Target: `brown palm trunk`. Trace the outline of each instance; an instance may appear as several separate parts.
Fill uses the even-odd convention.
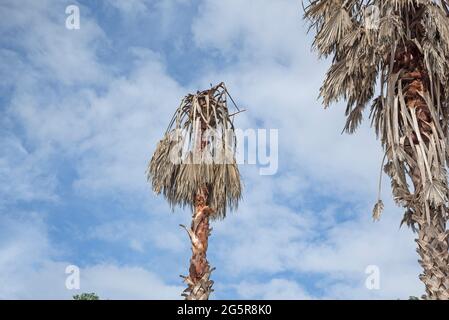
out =
[[[448,244],[445,229],[445,225],[442,225],[440,219],[432,219],[430,224],[424,220],[418,222],[419,227],[417,243],[419,245],[417,250],[421,258],[420,263],[424,271],[420,275],[420,280],[425,284],[426,290],[426,295],[424,298],[428,299],[449,300],[449,273],[448,264],[449,260],[448,249]]]
[[[194,211],[192,217],[192,221],[190,229],[186,229],[189,235],[191,242],[192,255],[190,262],[189,274],[187,277],[183,277],[188,286],[182,295],[184,296],[186,300],[208,300],[212,290],[213,281],[210,278],[210,274],[214,270],[210,268],[206,255],[208,246],[208,240],[211,230],[209,226],[209,216],[212,211],[207,204],[208,191],[206,187],[201,190],[199,190],[195,197]]]
[[[207,185],[204,187],[197,191],[194,200],[194,207],[192,217],[192,221],[190,229],[186,229],[189,235],[191,243],[192,256],[190,260],[189,274],[186,278],[182,276],[187,284],[187,287],[182,294],[186,300],[208,300],[212,290],[213,281],[209,279],[212,271],[207,260],[208,239],[212,229],[209,226],[209,217],[213,210],[209,207],[207,202],[209,193]],[[197,147],[198,154],[196,156],[200,155],[207,145],[204,135],[207,125],[202,120],[199,126],[197,141],[200,141]],[[199,102],[201,106],[206,106],[205,102],[202,98]]]

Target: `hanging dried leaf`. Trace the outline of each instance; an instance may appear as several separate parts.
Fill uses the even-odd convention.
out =
[[[375,204],[372,215],[373,217],[373,221],[377,221],[380,220],[380,217],[382,213],[384,208],[384,204],[383,204],[382,200],[377,200],[379,201]]]

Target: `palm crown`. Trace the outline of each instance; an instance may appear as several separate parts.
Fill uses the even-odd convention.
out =
[[[236,209],[241,196],[242,189],[239,172],[235,157],[235,147],[236,143],[232,118],[227,105],[227,99],[229,95],[223,82],[209,89],[185,96],[175,113],[163,138],[159,143],[148,167],[148,179],[152,181],[153,190],[157,193],[162,193],[173,207],[177,205],[184,206],[193,206],[196,193],[203,188],[207,188],[208,203],[212,211],[211,218],[221,218],[225,217],[228,207],[232,210]]]

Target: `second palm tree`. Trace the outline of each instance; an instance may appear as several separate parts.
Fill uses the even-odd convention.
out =
[[[391,177],[391,185],[395,201],[405,208],[404,222],[418,232],[417,247],[423,272],[419,277],[425,285],[427,299],[449,299],[449,266],[448,235],[446,228],[449,210],[448,205],[449,188],[447,183],[449,110],[449,15],[448,0],[312,0],[306,8],[306,15],[316,30],[314,45],[321,55],[334,57],[320,92],[326,106],[342,98],[347,100],[347,117],[346,131],[353,133],[361,121],[364,108],[373,100],[371,111],[372,121],[385,149],[386,163],[383,170]],[[384,204],[379,200],[374,209],[374,218],[378,219]],[[375,97],[377,80],[380,84],[379,96]]]

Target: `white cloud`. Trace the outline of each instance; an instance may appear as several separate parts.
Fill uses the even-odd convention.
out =
[[[89,126],[93,131],[90,137],[77,142],[75,153],[92,155],[83,158],[78,167],[80,178],[76,183],[76,187],[82,190],[93,190],[100,192],[111,187],[126,191],[147,191],[148,187],[145,175],[145,170],[153,149],[165,128],[167,122],[160,119],[169,119],[178,101],[184,94],[182,88],[166,74],[164,68],[154,55],[146,55],[143,60],[137,59],[134,71],[126,78],[119,78],[112,81],[106,93],[101,96],[94,96],[89,102],[90,108],[84,115]],[[77,121],[84,123],[82,115]]]
[[[9,217],[4,215],[0,216],[0,299],[70,299],[74,295],[83,292],[95,292],[103,299],[178,299],[184,287],[167,284],[154,272],[139,266],[119,265],[108,263],[100,263],[81,267],[80,273],[81,277],[80,290],[68,290],[65,286],[67,275],[65,271],[68,265],[76,264],[76,262],[60,261],[55,258],[59,253],[60,248],[54,248],[48,237],[47,226],[38,214],[27,214],[20,217]]]
[[[205,85],[210,82],[225,81],[234,97],[247,111],[237,118],[237,126],[260,126],[279,129],[280,169],[290,169],[306,173],[334,192],[341,192],[357,190],[374,192],[381,158],[380,145],[366,121],[355,136],[340,135],[344,125],[344,106],[340,103],[325,111],[316,99],[327,67],[327,62],[319,62],[310,49],[312,40],[307,34],[307,24],[302,18],[301,5],[293,1],[284,0],[275,2],[269,1],[228,1],[224,3],[208,0],[203,0],[200,13],[193,26],[194,37],[200,46],[215,49],[224,56],[233,55],[232,63],[211,67],[201,76],[199,83]],[[354,187],[355,180],[359,186]]]
[[[188,238],[182,229],[178,227],[179,221],[179,217],[166,219],[159,221],[154,218],[158,215],[154,214],[148,217],[148,221],[135,222],[127,220],[108,222],[94,227],[86,232],[85,237],[115,243],[127,243],[130,248],[139,252],[143,252],[151,245],[157,248],[174,253],[178,253],[182,250],[187,250]],[[166,215],[165,211],[163,214]]]
[[[117,0],[109,0],[103,2],[108,6],[113,8],[118,11],[127,31],[134,30],[144,30],[149,32],[153,40],[169,39],[170,42],[176,42],[180,41],[178,33],[181,22],[184,17],[180,17],[179,12],[186,12],[194,3],[189,0],[166,0],[162,1],[148,0],[129,0],[125,1]]]
[[[112,191],[133,192],[137,190],[142,194],[148,190],[145,174],[146,167],[154,147],[165,128],[167,119],[171,117],[173,110],[186,91],[167,75],[162,63],[157,55],[148,50],[132,48],[135,57],[133,70],[128,76],[112,78],[101,95],[90,89],[70,90],[61,96],[59,92],[46,88],[47,93],[44,97],[37,92],[38,84],[35,80],[28,86],[19,91],[13,97],[10,108],[12,118],[19,120],[24,126],[30,140],[40,147],[51,143],[52,148],[47,149],[47,156],[56,152],[60,152],[69,157],[79,158],[79,161],[73,162],[80,178],[74,181],[74,187],[81,193]]]
[[[111,1],[107,1],[107,4],[119,10],[124,16],[129,17],[135,17],[135,16],[147,13],[148,9],[148,4],[146,4],[150,1],[144,0],[130,0],[126,1],[114,0],[109,0]]]
[[[35,75],[40,78],[53,79],[63,84],[94,83],[104,79],[105,70],[98,61],[96,50],[99,46],[106,45],[104,33],[93,20],[88,18],[89,13],[86,7],[81,7],[81,25],[79,30],[69,30],[65,28],[66,13],[64,3],[50,0],[38,1],[27,0],[19,2],[13,1],[2,3],[1,7],[2,15],[2,21],[0,27],[5,35],[4,41],[8,41],[9,46],[15,46],[25,51],[26,60]]]
[[[279,0],[275,2],[268,0],[252,0],[244,1],[234,0],[222,1],[206,0],[201,2],[198,16],[192,27],[195,42],[201,47],[207,49],[212,48],[220,50],[226,56],[241,58],[262,59],[277,57],[281,61],[288,61],[296,57],[301,47],[299,41],[302,36],[300,28],[302,24],[300,6],[298,2],[286,0]]]
[[[212,260],[218,268],[216,272],[227,276],[230,281],[255,275],[269,279],[285,272],[305,280],[310,276],[317,280],[308,291],[319,290],[320,294],[314,294],[315,298],[335,298],[342,299],[373,298],[404,299],[411,295],[420,296],[424,289],[418,278],[419,268],[412,232],[405,228],[399,229],[400,210],[394,207],[391,202],[386,202],[386,211],[380,222],[372,223],[370,215],[370,207],[351,202],[345,206],[354,208],[337,207],[331,202],[322,209],[304,211],[300,209],[296,211],[291,209],[287,210],[281,203],[273,204],[273,198],[277,199],[276,183],[271,188],[266,185],[257,190],[260,194],[256,196],[249,196],[250,202],[246,201],[237,214],[229,216],[225,221],[215,223],[211,247]],[[377,265],[380,270],[380,290],[368,290],[364,284],[368,276],[365,272],[368,265]],[[304,206],[304,199],[300,201],[299,207]]]
[[[138,267],[119,267],[111,265],[99,265],[91,267],[82,270],[82,287],[89,292],[97,292],[101,298],[106,299],[181,299],[181,292],[185,289],[181,286],[167,285],[157,275],[142,268]]]
[[[238,293],[241,298],[246,299],[280,300],[298,300],[310,299],[310,296],[306,293],[304,289],[299,286],[298,283],[284,279],[275,278],[265,283],[256,283],[244,281],[235,286]]]
[[[158,56],[147,50],[132,49],[135,55],[133,70],[128,76],[112,78],[113,68],[105,67],[97,57],[97,47],[107,45],[103,33],[90,17],[86,8],[82,7],[81,30],[69,31],[64,28],[65,13],[63,5],[48,1],[40,4],[2,4],[2,12],[8,13],[1,26],[8,36],[18,32],[23,32],[20,42],[8,37],[9,44],[15,43],[27,53],[26,57],[16,52],[2,50],[1,70],[12,75],[8,80],[2,79],[1,84],[6,87],[13,86],[11,102],[3,119],[22,126],[26,131],[20,138],[13,134],[1,140],[3,151],[0,169],[2,182],[1,193],[9,200],[46,200],[56,198],[55,177],[50,160],[64,161],[58,155],[67,159],[79,158],[74,163],[80,178],[75,186],[87,194],[89,190],[99,191],[116,187],[131,193],[136,189],[148,192],[144,174],[149,153],[164,125],[158,118],[167,118],[172,112],[168,106],[176,105],[182,93],[177,84],[166,75]],[[8,227],[10,238],[1,237],[0,266],[0,298],[70,298],[73,293],[65,289],[65,267],[72,262],[59,261],[46,232],[46,226],[40,213],[34,218],[27,214],[22,223],[1,221],[0,228]],[[82,269],[84,290],[98,292],[102,298],[178,298],[182,287],[166,285],[157,274],[142,267],[108,263],[88,265]],[[131,247],[138,249],[143,246],[137,238],[129,242]],[[158,239],[163,248],[176,246],[173,241],[166,243]],[[102,93],[95,91],[92,84],[104,87]],[[27,148],[23,146],[26,138]],[[26,22],[29,28],[23,28]]]
[[[19,139],[12,135],[5,134],[0,137],[0,148],[3,152],[0,156],[0,207],[19,201],[43,200],[52,201],[56,200],[57,198],[54,192],[56,187],[56,178],[54,174],[48,171],[50,167],[46,164],[47,158],[47,151],[45,147],[32,151],[27,150]]]
[[[23,273],[16,272],[16,274],[6,273],[4,277],[9,277],[9,281],[2,284],[0,291],[0,297],[4,299],[71,299],[74,295],[86,292],[94,292],[102,299],[134,299],[138,300],[159,299],[181,299],[180,294],[184,288],[178,285],[171,285],[167,284],[155,273],[141,267],[129,266],[122,266],[110,264],[101,264],[88,266],[80,269],[80,273],[81,277],[79,290],[68,290],[65,286],[67,275],[64,270],[71,263],[67,262],[46,261],[37,267],[33,266],[29,266]]]

